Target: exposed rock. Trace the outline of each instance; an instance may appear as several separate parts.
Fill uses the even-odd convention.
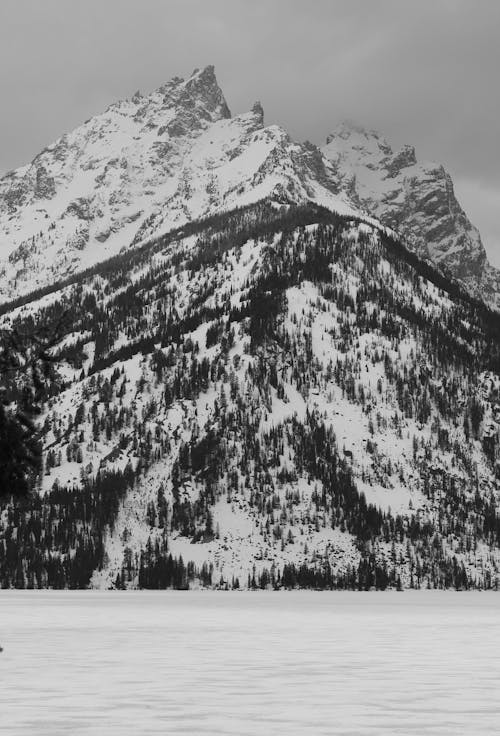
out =
[[[378,134],[355,125],[343,123],[337,130],[329,135],[322,151],[333,163],[340,190],[344,192],[369,213],[400,233],[410,247],[422,257],[430,259],[444,270],[463,282],[474,293],[495,305],[500,305],[499,295],[491,289],[490,275],[486,280],[487,257],[478,230],[472,225],[456,198],[451,177],[441,165],[417,161],[414,148],[407,145],[397,152]]]
[[[36,179],[34,193],[35,197],[41,199],[49,199],[53,197],[56,191],[54,177],[50,176],[44,166],[39,166],[36,171]]]
[[[93,217],[90,200],[84,197],[81,197],[69,203],[64,214],[69,215],[73,215],[82,220],[87,221],[91,220]]]
[[[259,119],[260,125],[263,126],[264,124],[264,111],[260,101],[256,101],[252,107],[251,110]]]
[[[87,244],[89,240],[89,230],[88,226],[84,225],[78,228],[74,233],[67,238],[66,245],[70,248],[77,250],[83,250]]]

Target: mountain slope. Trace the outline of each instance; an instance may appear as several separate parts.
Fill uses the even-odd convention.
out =
[[[354,213],[346,198],[336,196],[330,164],[312,144],[295,144],[279,126],[264,126],[262,107],[257,102],[249,113],[232,117],[216,79],[211,65],[184,80],[177,77],[147,96],[136,95],[113,105],[43,150],[30,164],[0,178],[0,298],[6,300],[60,280],[110,256],[179,225],[211,214],[253,202],[270,195],[282,202],[316,201],[337,211]]]
[[[478,230],[470,222],[455,196],[451,177],[442,166],[434,163],[417,161],[414,148],[408,145],[395,152],[386,139],[374,131],[369,131],[350,123],[344,123],[329,135],[322,151],[335,166],[339,188],[344,191],[362,208],[398,232],[408,246],[422,258],[427,258],[463,283],[472,293],[483,298],[496,307],[499,303],[500,274],[489,264]]]
[[[272,587],[277,588],[498,587],[500,558],[500,318],[475,295],[497,306],[498,277],[487,261],[479,236],[456,201],[451,180],[442,167],[418,163],[411,147],[396,153],[379,135],[345,126],[331,136],[323,152],[311,144],[296,144],[280,126],[265,126],[260,104],[232,118],[211,66],[184,80],[176,78],[151,94],[117,103],[44,150],[30,165],[0,178],[0,327],[38,334],[65,320],[46,385],[40,429],[45,461],[34,496],[25,503],[5,502],[0,512],[0,584],[5,587]],[[11,375],[5,398],[15,404],[27,377]]]
[[[104,587],[181,587],[203,585],[227,587],[497,587],[500,558],[499,484],[498,480],[500,331],[498,318],[376,226],[318,208],[282,206],[270,200],[185,227],[145,248],[126,253],[60,290],[4,314],[3,323],[27,329],[52,322],[66,311],[69,325],[57,351],[59,373],[48,387],[44,416],[45,468],[38,497],[27,506],[6,504],[0,523],[0,577],[3,586]]]

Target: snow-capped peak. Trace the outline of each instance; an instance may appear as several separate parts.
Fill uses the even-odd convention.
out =
[[[485,250],[478,231],[470,222],[456,198],[451,177],[441,164],[417,160],[414,147],[408,144],[396,149],[376,131],[365,129],[351,122],[344,122],[327,137],[322,151],[330,160],[335,168],[339,189],[345,192],[361,207],[390,227],[399,232],[409,246],[422,257],[430,260],[463,282],[472,292],[498,306],[499,274],[488,264]]]
[[[353,159],[360,163],[370,164],[382,168],[392,164],[394,169],[395,162],[399,162],[399,168],[416,164],[415,148],[409,145],[405,145],[399,150],[395,151],[387,139],[374,129],[367,129],[350,120],[345,120],[327,136],[325,145],[322,150],[332,160],[339,158],[350,161]]]
[[[0,298],[4,300],[57,281],[129,247],[193,219],[269,197],[289,203],[311,200],[343,213],[356,212],[346,195],[338,196],[331,165],[315,146],[295,144],[284,129],[276,125],[265,127],[262,105],[257,101],[249,112],[232,117],[212,66],[196,69],[187,80],[175,77],[146,96],[139,92],[114,104],[44,149],[31,163],[0,178]]]
[[[135,93],[132,97],[118,101],[42,150],[31,163],[0,177],[0,298],[1,302],[61,280],[112,255],[190,221],[268,197],[284,203],[315,202],[340,213],[369,216],[399,232],[409,247],[461,280],[468,289],[497,306],[500,276],[489,264],[477,229],[472,226],[456,199],[451,178],[441,165],[417,161],[414,147],[407,145],[397,150],[380,134],[347,120],[330,133],[322,150],[310,143],[297,144],[279,125],[265,126],[263,106],[256,101],[249,111],[232,117],[212,65],[194,71],[187,79],[174,77],[149,94]]]

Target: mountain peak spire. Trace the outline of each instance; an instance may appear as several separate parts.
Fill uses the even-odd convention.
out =
[[[214,65],[208,65],[202,69],[195,68],[188,80],[184,83],[187,94],[202,99],[205,104],[210,108],[214,110],[218,108],[222,118],[231,118],[231,113],[215,75],[215,69]]]
[[[253,105],[250,111],[260,118],[260,122],[263,126],[264,122],[264,111],[261,102],[257,100]]]

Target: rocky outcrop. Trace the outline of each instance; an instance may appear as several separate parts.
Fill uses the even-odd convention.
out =
[[[395,152],[389,143],[375,131],[366,130],[350,123],[344,123],[330,134],[322,151],[332,162],[339,187],[369,213],[398,232],[410,248],[459,280],[476,295],[496,306],[500,304],[497,290],[491,287],[498,279],[489,263],[478,230],[473,226],[456,198],[451,177],[443,166],[429,162],[418,162],[413,146],[407,145]]]

